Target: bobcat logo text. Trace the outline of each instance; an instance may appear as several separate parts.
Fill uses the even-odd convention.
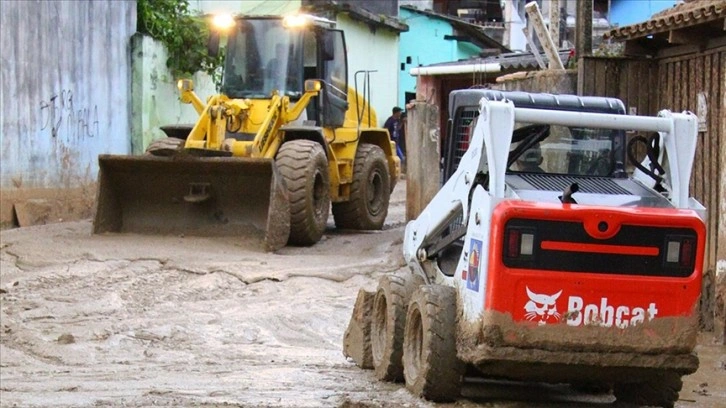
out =
[[[568,297],[565,316],[567,325],[573,326],[588,325],[597,325],[607,327],[615,326],[621,328],[625,328],[639,324],[647,320],[652,320],[659,312],[656,304],[652,302],[645,306],[619,305],[612,305],[607,297],[601,297],[598,303],[588,303],[580,296],[572,295]],[[557,302],[564,290],[551,294],[535,293],[526,286],[526,291],[529,299],[524,306],[526,320],[535,321],[541,325],[558,322],[563,318],[557,308]]]

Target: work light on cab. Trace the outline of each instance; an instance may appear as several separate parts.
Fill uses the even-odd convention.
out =
[[[307,26],[310,22],[310,20],[307,16],[303,15],[290,15],[283,18],[283,26],[287,28],[294,28]]]
[[[235,25],[234,18],[229,14],[224,13],[220,13],[213,16],[212,21],[212,26],[217,30],[222,32],[226,31]]]

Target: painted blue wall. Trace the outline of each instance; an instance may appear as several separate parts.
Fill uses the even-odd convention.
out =
[[[482,49],[470,43],[444,39],[444,36],[453,34],[453,28],[449,22],[401,8],[399,15],[400,20],[409,26],[409,31],[401,33],[400,40],[399,67],[399,92],[398,103],[402,108],[406,101],[404,100],[405,92],[415,92],[416,78],[408,74],[411,68],[443,62],[456,61],[462,59],[467,59],[479,53]],[[405,63],[408,56],[412,59],[412,64],[405,64],[405,70],[400,72],[400,64]]]
[[[674,0],[613,0],[611,4],[610,15],[610,21],[612,25],[624,26],[642,22],[649,20],[652,15],[667,8],[673,7],[677,2]]]
[[[136,28],[136,1],[66,1],[2,1],[0,17],[0,60],[2,64],[0,95],[0,135],[2,171],[0,180],[3,193],[22,188],[69,188],[95,181],[98,165],[97,155],[104,153],[128,154],[130,149],[130,38]]]

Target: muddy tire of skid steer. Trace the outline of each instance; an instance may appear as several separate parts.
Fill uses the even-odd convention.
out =
[[[286,184],[290,199],[290,235],[288,243],[293,245],[308,246],[312,245],[319,241],[324,233],[330,209],[330,194],[328,162],[323,148],[319,143],[308,140],[293,140],[283,144],[278,151],[276,159],[276,165]]]
[[[460,395],[461,382],[464,366],[457,357],[456,348],[456,291],[451,287],[439,285],[426,285],[421,287],[413,294],[408,310],[404,335],[404,347],[403,360],[406,388],[414,395],[438,402],[454,401]]]
[[[403,338],[407,309],[411,296],[416,289],[424,283],[423,278],[410,272],[407,271],[384,276],[380,279],[373,303],[370,339],[373,365],[377,378],[384,381],[403,381],[403,366],[402,362],[403,346]]]
[[[370,144],[360,144],[356,153],[350,197],[350,201],[339,203],[333,203],[332,209],[336,227],[345,229],[368,230],[381,230],[388,212],[391,190],[390,185],[391,181],[386,157],[382,149],[378,146]]]
[[[150,143],[145,152],[147,154],[156,156],[160,156],[169,157],[174,155],[181,151],[185,143],[185,140],[176,138],[168,137],[155,140]]]
[[[627,403],[639,405],[656,406],[668,408],[672,408],[679,397],[679,392],[682,387],[682,382],[681,377],[678,373],[667,371],[657,375],[645,382],[615,384],[613,393],[619,403]]]

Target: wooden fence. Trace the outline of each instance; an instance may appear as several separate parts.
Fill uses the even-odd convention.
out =
[[[702,304],[706,309],[703,329],[710,330],[713,326],[713,310],[715,299],[715,274],[718,260],[726,259],[726,228],[721,219],[726,219],[724,199],[726,191],[726,105],[726,45],[691,54],[654,59],[608,58],[589,57],[580,60],[578,68],[578,93],[582,95],[594,95],[620,98],[625,104],[629,114],[654,115],[661,109],[676,111],[689,110],[699,116],[699,126],[698,143],[689,193],[707,207],[707,229],[708,237],[704,265],[704,290]]]

